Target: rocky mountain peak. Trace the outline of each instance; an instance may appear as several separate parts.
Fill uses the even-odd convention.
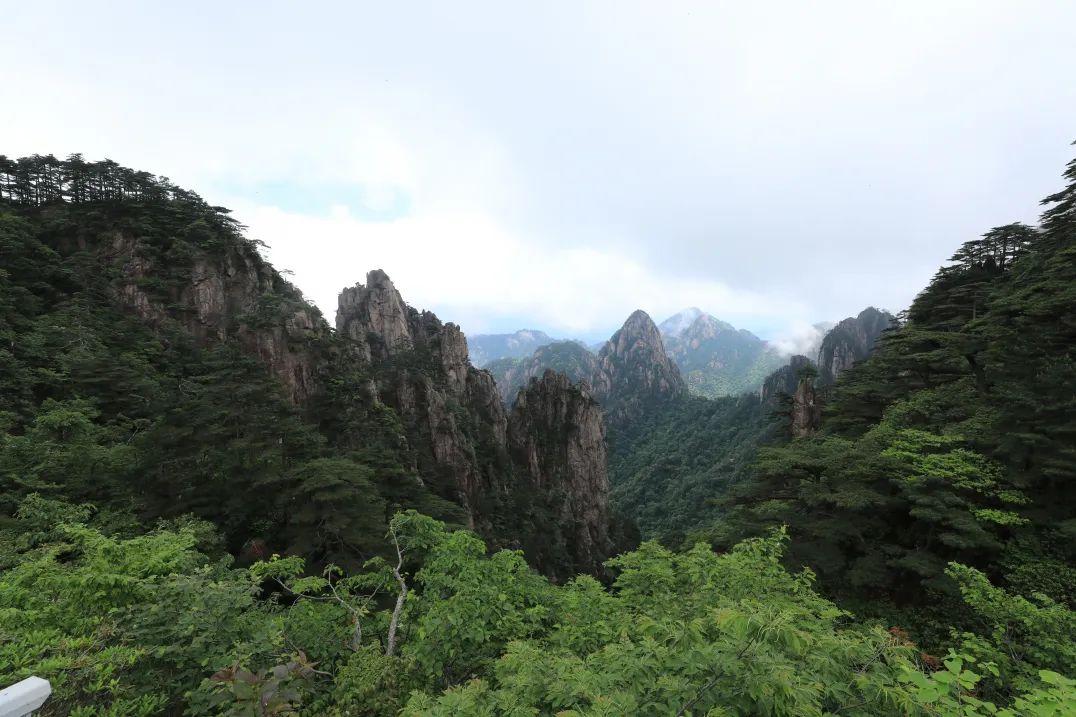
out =
[[[418,471],[438,494],[463,506],[470,525],[498,545],[526,545],[529,558],[544,570],[595,571],[609,554],[608,486],[604,425],[599,407],[586,389],[573,386],[567,377],[549,371],[522,392],[509,420],[491,373],[471,366],[466,337],[455,323],[442,323],[435,314],[408,307],[384,271],[371,271],[365,282],[341,291],[336,321],[339,334],[351,338],[372,369],[379,399],[398,413],[417,455]],[[520,506],[511,507],[528,496],[546,502],[557,517],[555,528],[565,536],[559,546],[524,522],[513,524]],[[543,524],[542,531],[555,530]]]
[[[767,377],[759,391],[759,397],[763,403],[772,403],[782,394],[791,396],[795,391],[798,385],[800,376],[806,369],[814,367],[813,361],[802,355],[792,355],[787,364],[776,370]]]
[[[894,324],[895,320],[891,314],[873,307],[867,307],[856,316],[844,319],[826,334],[819,349],[817,361],[822,381],[826,383],[833,383],[841,373],[870,355],[876,342],[883,332]]]
[[[389,277],[383,270],[377,269],[367,272],[365,285],[358,283],[343,290],[338,297],[337,331],[353,339],[362,347],[367,359],[374,357],[385,358],[397,352],[414,348],[414,339],[409,320],[414,310],[407,306]]]
[[[630,337],[638,336],[643,337],[656,337],[660,342],[660,332],[648,313],[641,309],[637,309],[631,313],[618,332]]]
[[[660,332],[648,314],[641,310],[636,310],[602,348],[598,355],[593,383],[594,393],[610,415],[615,417],[636,412],[645,404],[654,400],[661,400],[684,393],[686,389],[678,367],[667,355]]]
[[[696,347],[704,341],[716,338],[721,333],[727,331],[737,331],[733,326],[706,313],[702,313],[687,327],[680,333],[678,338],[683,342]]]
[[[682,333],[696,320],[705,313],[697,307],[689,307],[666,319],[658,326],[660,333],[664,336],[678,336]]]

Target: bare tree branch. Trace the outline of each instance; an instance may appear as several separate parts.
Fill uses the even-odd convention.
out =
[[[385,656],[393,656],[395,649],[398,626],[403,607],[408,591],[408,587],[401,573],[403,562],[403,555],[394,526],[390,525],[390,531],[399,561],[393,569],[393,574],[399,586],[400,590],[394,608],[388,631]]]

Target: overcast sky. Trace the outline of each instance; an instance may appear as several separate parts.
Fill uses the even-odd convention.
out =
[[[558,336],[606,337],[637,307],[659,319],[691,304],[768,338],[792,341],[812,322],[842,318],[872,304],[895,311],[903,309],[957,245],[998,224],[1038,218],[1038,200],[1058,187],[1076,135],[1076,2],[1054,2],[548,2],[252,2],[0,2],[5,45],[0,70],[0,154],[80,152],[160,174],[234,210],[253,236],[271,244],[270,257],[333,320],[337,292],[376,267],[387,271],[408,301],[476,333],[538,327]]]

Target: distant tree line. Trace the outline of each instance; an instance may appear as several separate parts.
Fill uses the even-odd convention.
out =
[[[166,177],[124,167],[109,159],[88,163],[81,154],[72,154],[64,161],[52,155],[35,155],[14,159],[0,154],[0,201],[7,201],[21,206],[38,207],[61,202],[77,204],[128,201],[157,203],[178,202],[196,207],[235,227],[235,221],[227,217],[229,210],[208,204],[196,193],[177,187]]]

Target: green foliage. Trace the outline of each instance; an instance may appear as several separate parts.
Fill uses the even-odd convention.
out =
[[[472,534],[458,532],[444,537],[428,554],[422,569],[414,576],[424,596],[438,596],[435,600],[412,599],[406,614],[416,639],[405,646],[404,656],[413,660],[423,677],[433,684],[453,685],[472,675],[485,671],[510,641],[527,638],[540,629],[547,616],[547,582],[530,570],[520,552],[501,551],[484,560],[485,545]]]
[[[908,715],[1065,714],[1073,698],[1072,614],[1048,600],[1033,603],[1000,591],[974,570],[952,566],[971,609],[994,627],[989,638],[960,635],[941,672],[923,671],[921,654],[901,636],[861,621],[814,592],[812,572],[790,573],[781,565],[788,538],[782,533],[745,542],[722,555],[701,544],[678,554],[652,541],[609,562],[615,581],[607,588],[586,575],[559,586],[532,572],[517,551],[489,553],[477,537],[411,511],[391,520],[390,540],[401,549],[398,565],[377,557],[352,575],[333,567],[311,577],[301,557],[275,557],[242,570],[211,559],[194,547],[205,539],[197,523],[122,539],[76,523],[64,523],[0,576],[0,680],[10,682],[33,673],[53,681],[55,693],[44,714],[117,715],[386,715],[643,714]],[[31,523],[50,511],[77,517],[91,515],[85,508],[44,504],[36,497],[20,512]],[[397,614],[400,650],[390,654],[385,639]]]
[[[725,495],[730,487],[748,476],[758,446],[772,439],[778,431],[756,395],[712,400],[695,397],[685,397],[654,408],[628,426],[610,429],[610,475],[613,504],[622,512],[633,517],[644,537],[657,538],[670,545],[680,545],[691,532],[712,522],[715,501]]]
[[[1076,221],[1070,209],[1076,187],[1076,162],[1067,169],[1068,188],[1050,198],[1039,229],[1018,224],[995,228],[979,239],[965,243],[915,301],[899,327],[883,335],[873,356],[842,375],[826,408],[823,435],[760,451],[755,479],[737,484],[725,501],[726,512],[708,534],[716,545],[731,545],[745,535],[757,535],[775,525],[787,524],[794,539],[790,562],[813,566],[827,592],[858,604],[868,600],[879,613],[891,602],[917,618],[918,633],[937,642],[936,622],[970,626],[976,621],[964,611],[951,612],[957,593],[946,567],[952,560],[979,569],[986,577],[1032,597],[1039,592],[1071,604],[1076,535],[1073,482],[1076,478],[1076,367],[1076,329],[1070,319],[1076,302]]]
[[[521,551],[491,551],[472,533],[453,530],[466,518],[415,442],[433,439],[375,399],[366,367],[356,367],[345,344],[326,330],[303,340],[325,371],[323,392],[298,409],[250,353],[250,331],[276,331],[304,302],[262,259],[227,214],[165,180],[114,165],[36,156],[0,164],[0,685],[38,674],[54,684],[45,715],[537,715],[1071,715],[1076,709],[1074,476],[1076,472],[1076,326],[1076,162],[1068,168],[1069,187],[1050,197],[1040,228],[1007,225],[961,247],[871,359],[844,374],[832,393],[824,434],[777,446],[778,430],[757,398],[673,400],[613,429],[611,459],[616,499],[657,541],[607,562],[609,585],[585,576],[554,583],[530,570]],[[182,328],[182,294],[198,261],[243,259],[260,278],[261,295],[209,337]],[[567,550],[569,536],[551,521],[552,506],[522,493],[483,496],[492,529],[524,525],[516,538],[531,551]],[[129,258],[155,268],[136,287],[168,320],[148,323],[116,308],[122,270],[108,258],[117,244],[134,242]],[[445,406],[491,473],[506,467],[466,406]],[[391,369],[421,377],[434,358],[428,347],[397,356]],[[896,618],[943,660],[930,657],[892,625]],[[708,540],[674,553],[690,533]]]
[[[368,390],[370,378],[326,326],[303,335],[301,348],[326,369],[324,391],[297,408],[251,352],[254,334],[294,338],[285,328],[299,310],[321,321],[297,291],[266,264],[226,211],[149,174],[133,172],[110,162],[88,164],[79,158],[32,157],[21,160],[0,159],[0,237],[0,528],[11,524],[17,505],[28,496],[95,505],[97,523],[136,532],[160,519],[192,514],[216,524],[232,553],[255,547],[248,560],[272,550],[300,552],[317,563],[335,562],[355,566],[388,547],[383,538],[391,512],[413,507],[460,524],[465,520],[462,509],[432,492],[415,474],[416,460],[397,415]],[[225,312],[212,332],[189,314],[196,269],[214,262],[240,267],[258,277],[248,312]],[[151,305],[143,311],[151,320],[123,311],[132,279]],[[131,278],[131,264],[147,269]]]
[[[973,611],[975,632],[959,635],[964,642],[963,651],[994,662],[1000,670],[994,689],[1003,694],[1035,684],[1039,670],[1048,670],[1065,674],[1076,674],[1076,613],[1040,594],[1031,599],[1009,593],[992,585],[980,571],[954,563],[947,572],[958,584],[964,601]]]

